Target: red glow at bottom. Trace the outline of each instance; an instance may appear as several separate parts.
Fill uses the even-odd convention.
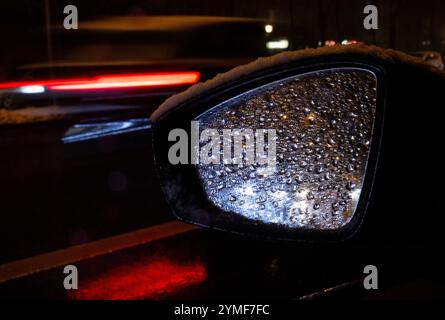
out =
[[[164,257],[160,258],[156,256],[145,263],[139,263],[127,266],[117,268],[100,276],[98,279],[79,281],[79,289],[70,292],[70,298],[77,300],[122,300],[147,299],[158,299],[164,296],[175,293],[184,288],[204,281],[207,277],[207,270],[203,264],[194,262],[190,262],[187,264],[180,264]]]

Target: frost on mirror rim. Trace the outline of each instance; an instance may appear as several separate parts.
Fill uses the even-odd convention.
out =
[[[210,201],[224,211],[223,215],[240,215],[254,221],[296,229],[321,230],[335,230],[347,225],[354,215],[360,196],[368,159],[376,106],[377,88],[376,76],[371,71],[355,68],[336,68],[296,76],[275,82],[248,92],[224,102],[197,118],[200,123],[200,131],[210,128],[218,129],[222,140],[222,129],[275,129],[277,137],[276,144],[276,170],[274,174],[265,175],[263,165],[201,164],[195,165],[203,187]]]

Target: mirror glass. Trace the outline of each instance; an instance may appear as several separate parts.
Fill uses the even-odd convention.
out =
[[[286,78],[249,91],[214,107],[196,119],[199,124],[199,162],[195,165],[204,190],[212,204],[223,210],[228,219],[232,215],[240,215],[253,221],[284,226],[291,229],[334,230],[346,226],[354,216],[361,192],[369,154],[376,106],[377,82],[375,74],[365,69],[351,68],[334,68]]]

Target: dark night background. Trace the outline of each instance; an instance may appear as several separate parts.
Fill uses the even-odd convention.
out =
[[[425,0],[421,1],[395,0],[356,1],[338,0],[232,0],[214,1],[192,0],[131,0],[127,1],[115,0],[74,0],[70,1],[50,0],[45,1],[27,0],[18,0],[14,1],[2,1],[0,12],[1,56],[0,70],[24,62],[35,62],[37,55],[46,53],[46,39],[42,36],[38,36],[35,31],[45,29],[45,12],[50,12],[50,24],[61,25],[64,17],[63,11],[64,5],[75,4],[79,11],[79,25],[82,29],[82,21],[108,16],[125,15],[195,15],[248,17],[265,19],[276,26],[276,31],[290,39],[290,49],[297,49],[307,47],[316,47],[319,41],[334,39],[338,41],[347,38],[409,52],[424,50],[434,50],[445,53],[445,2],[438,0]],[[368,4],[376,5],[379,10],[379,30],[371,31],[363,29],[363,7]]]

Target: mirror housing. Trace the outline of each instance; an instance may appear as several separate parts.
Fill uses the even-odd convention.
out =
[[[413,193],[400,181],[406,178],[403,173],[393,171],[405,166],[410,167],[407,146],[398,140],[410,121],[414,121],[415,103],[430,101],[431,106],[438,92],[435,88],[445,83],[443,74],[422,61],[396,51],[361,45],[351,45],[283,53],[236,68],[205,83],[196,85],[185,92],[168,99],[152,116],[155,159],[163,190],[174,213],[180,220],[216,229],[275,239],[314,241],[337,241],[354,237],[367,220],[366,226],[376,224],[383,234],[412,221],[410,217],[416,214],[412,205],[399,205],[397,211],[406,206],[405,217],[399,217],[388,204],[391,198],[380,193],[387,186],[398,186],[397,194],[405,195]],[[240,161],[213,163],[215,150],[223,157],[224,145],[200,153],[212,140],[208,133],[203,141],[202,133],[205,128],[211,128],[224,142],[223,129],[277,129],[276,138],[277,173],[260,173],[265,166],[246,162],[250,151],[258,156],[258,146],[249,151],[248,137],[242,138]],[[185,133],[188,151],[182,160],[171,161],[172,147],[179,142],[181,133]],[[437,125],[421,127],[422,143],[431,143]],[[269,111],[272,120],[260,122],[268,103],[279,104],[285,109]],[[411,106],[398,117],[409,122],[398,123],[396,107]],[[276,103],[292,90],[296,93],[295,97]],[[329,97],[340,96],[334,103],[325,97],[329,90]],[[258,112],[250,112],[258,105],[266,107]],[[257,132],[253,131],[251,142],[258,140]],[[209,156],[206,163],[199,162],[207,152]],[[247,175],[249,168],[253,167],[254,177]],[[425,210],[432,212],[437,209],[433,205]],[[236,147],[227,148],[233,156]],[[280,128],[285,119],[289,125]],[[250,121],[243,118],[243,114],[249,115]],[[429,156],[421,161],[431,162]],[[418,185],[426,183],[419,178]],[[295,134],[296,140],[287,139]],[[395,156],[394,150],[403,151]],[[196,124],[204,126],[196,130]],[[337,156],[340,164],[335,165]],[[266,134],[264,140],[272,135]]]

